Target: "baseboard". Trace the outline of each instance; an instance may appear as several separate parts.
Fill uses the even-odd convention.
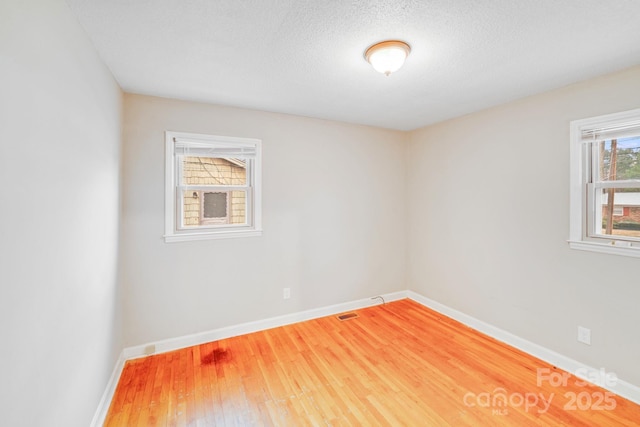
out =
[[[117,360],[98,407],[91,423],[91,427],[99,427],[103,426],[111,402],[115,392],[116,387],[122,372],[126,359],[123,352],[121,352]]]
[[[609,385],[602,370],[585,365],[575,360],[517,336],[466,314],[430,299],[412,291],[407,291],[407,297],[419,303],[480,332],[525,352],[561,369],[574,374],[587,381],[595,383],[601,387],[640,405],[640,387],[617,378],[613,385]]]
[[[144,344],[123,349],[125,359],[131,359],[174,350],[236,336],[255,332],[322,317],[379,304],[382,302],[374,297],[354,301],[298,312],[266,319],[203,332]],[[386,302],[407,298],[407,291],[400,291],[381,295]]]

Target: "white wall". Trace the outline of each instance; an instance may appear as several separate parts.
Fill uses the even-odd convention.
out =
[[[125,98],[122,275],[125,289],[125,343],[132,345],[193,333],[405,289],[404,176],[405,133],[299,117],[127,94]],[[263,140],[263,237],[175,243],[166,244],[162,239],[164,222],[164,130],[257,138]],[[283,287],[291,287],[291,300],[282,300]]]
[[[640,385],[640,341],[638,337],[640,289],[639,259],[570,250],[567,243],[569,228],[569,120],[638,108],[640,100],[640,67],[578,84],[449,121],[413,132],[408,147],[408,287],[439,302],[594,367],[603,368],[636,385]],[[592,329],[592,346],[587,346],[576,341],[578,324]]]
[[[84,33],[62,0],[10,0],[0,2],[0,126],[2,150],[0,157],[0,201],[0,326],[2,341],[0,364],[3,368],[0,392],[1,424],[8,426],[85,426],[90,423],[122,345],[116,282],[119,198],[119,154],[121,126],[121,91],[99,59]]]

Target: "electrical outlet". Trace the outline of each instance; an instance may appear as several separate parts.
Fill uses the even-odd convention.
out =
[[[591,343],[591,330],[587,328],[579,326],[578,327],[578,335],[577,339],[578,341],[588,345],[592,344]]]
[[[290,288],[283,288],[283,299],[289,299],[291,297]]]

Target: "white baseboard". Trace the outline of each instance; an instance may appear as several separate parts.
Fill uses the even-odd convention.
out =
[[[379,304],[382,302],[374,297],[343,303],[265,319],[184,336],[153,342],[124,349],[125,360],[165,352],[205,343],[273,328],[304,321],[336,314],[351,310],[359,309]],[[381,295],[386,302],[407,298],[407,291],[402,291]],[[150,352],[150,348],[155,350]]]
[[[640,405],[640,387],[617,378],[615,381],[607,381],[604,371],[583,364],[575,360],[517,336],[487,323],[437,302],[412,291],[407,291],[407,297],[446,316],[458,321],[480,332],[536,357],[550,364],[568,372],[576,375],[582,379],[596,384],[605,389]]]
[[[116,387],[122,372],[126,360],[124,356],[124,351],[122,351],[117,360],[105,390],[100,401],[98,408],[91,422],[91,427],[99,427],[103,426],[109,407],[114,395]]]

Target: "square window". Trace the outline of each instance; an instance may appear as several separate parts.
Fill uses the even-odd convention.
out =
[[[165,175],[166,211],[165,238],[167,242],[228,237],[239,237],[261,235],[261,199],[260,195],[261,141],[254,139],[226,137],[172,132],[166,132],[166,171]]]
[[[571,147],[570,151],[571,165],[570,244],[572,248],[640,257],[640,109],[625,112],[575,121],[571,122]]]
[[[220,223],[225,224],[229,224],[229,215],[228,204],[229,192],[202,192],[200,225],[209,223],[214,224]]]

